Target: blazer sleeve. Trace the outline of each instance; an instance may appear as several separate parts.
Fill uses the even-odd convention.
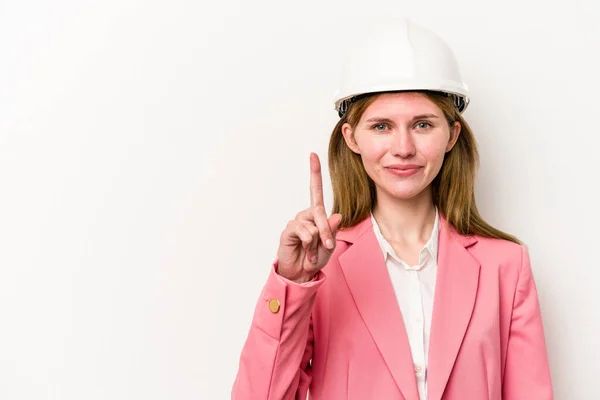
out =
[[[271,400],[279,400],[306,399],[309,386],[312,378],[310,364],[313,351],[313,332],[311,314],[317,291],[326,279],[325,274],[319,270],[312,281],[302,284],[298,284],[284,278],[276,273],[278,261],[275,260],[267,281],[258,300],[249,332],[241,353],[237,375],[232,390],[232,400],[258,399]]]
[[[535,283],[530,264],[530,258],[527,248],[521,244],[521,264],[513,306],[511,322],[509,332],[503,387],[503,399],[510,400],[550,400],[554,398],[542,319],[540,307]]]

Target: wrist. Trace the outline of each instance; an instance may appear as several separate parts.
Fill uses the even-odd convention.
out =
[[[298,284],[302,284],[307,283],[314,281],[318,273],[318,271],[315,273],[309,276],[307,276],[295,278],[288,277],[280,273],[278,269],[278,265],[276,265],[275,268],[275,273],[285,280]]]

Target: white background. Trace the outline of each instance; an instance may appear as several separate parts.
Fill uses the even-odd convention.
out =
[[[519,237],[529,246],[544,318],[556,399],[599,399],[600,311],[598,244],[598,202],[600,29],[596,2],[511,0],[491,3],[473,0],[435,1],[264,1],[3,0],[0,5],[0,399],[14,399],[228,399],[257,297],[276,253],[280,232],[295,214],[308,206],[309,151],[317,151],[325,167],[328,137],[337,119],[331,103],[341,56],[355,35],[387,16],[404,15],[442,35],[454,49],[473,100],[465,115],[478,137],[482,159],[477,188],[478,207],[490,223]],[[326,201],[331,205],[330,185],[326,168]]]

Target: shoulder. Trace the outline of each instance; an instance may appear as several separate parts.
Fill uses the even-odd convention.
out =
[[[485,237],[478,235],[472,236],[477,239],[477,241],[474,247],[480,252],[498,257],[512,256],[519,255],[525,247],[524,245],[510,241],[510,240],[494,238]]]
[[[516,243],[509,240],[485,237],[477,235],[477,242],[469,248],[469,252],[480,261],[482,267],[496,267],[512,274],[519,274],[524,265],[529,267],[529,255],[527,247],[523,244]]]

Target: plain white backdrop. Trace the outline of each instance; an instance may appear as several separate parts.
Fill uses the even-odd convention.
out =
[[[406,16],[442,35],[455,51],[473,100],[465,114],[479,141],[482,160],[476,193],[481,214],[492,224],[521,238],[529,247],[543,313],[556,398],[562,400],[600,399],[600,278],[598,256],[599,111],[600,31],[598,5],[591,0],[554,1],[512,0],[491,3],[472,0],[439,1],[255,1],[2,0],[0,10],[0,399],[111,399],[228,399],[256,301],[275,255],[280,234],[289,219],[309,204],[309,152],[318,152],[325,167],[326,203],[332,205],[326,159],[327,143],[336,118],[332,103],[341,57],[365,23],[391,16]]]

